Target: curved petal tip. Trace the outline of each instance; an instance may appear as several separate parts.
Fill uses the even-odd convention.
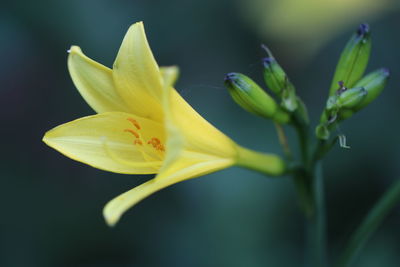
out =
[[[103,216],[108,226],[113,227],[116,225],[119,220],[121,216],[121,214],[118,214],[112,211],[115,210],[112,208],[110,204],[113,204],[109,202],[104,208],[103,211]]]
[[[68,54],[78,53],[82,53],[82,51],[80,47],[75,45],[72,45],[67,51]]]

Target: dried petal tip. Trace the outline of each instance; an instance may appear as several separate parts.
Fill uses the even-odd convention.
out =
[[[273,56],[271,52],[268,47],[264,44],[261,44],[261,48],[269,55],[267,56],[273,58]]]
[[[236,75],[235,73],[230,73],[226,74],[226,75],[224,79],[225,82],[232,81]]]
[[[358,27],[357,34],[360,36],[367,35],[365,34],[369,33],[370,29],[368,24],[367,23],[363,23]]]
[[[390,75],[390,70],[387,68],[382,68],[382,73],[386,75],[388,78]]]
[[[270,65],[275,61],[273,57],[266,57],[262,59],[262,64],[263,62],[264,66],[268,66]]]

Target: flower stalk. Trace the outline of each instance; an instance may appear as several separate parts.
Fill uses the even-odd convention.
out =
[[[279,176],[285,173],[287,169],[286,164],[281,158],[273,154],[267,154],[258,152],[242,147],[237,147],[238,151],[237,166],[246,168],[263,173],[263,174],[271,176]]]

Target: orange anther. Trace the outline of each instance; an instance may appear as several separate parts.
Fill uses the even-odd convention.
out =
[[[147,143],[148,144],[150,144],[154,146],[155,145],[154,140],[154,138],[150,139]]]
[[[131,118],[127,118],[128,122],[129,120],[139,131],[141,129],[140,125],[135,119]]]
[[[135,130],[129,129],[124,129],[125,132],[128,132],[132,134],[137,138],[139,138],[139,134],[134,131]]]
[[[142,141],[139,139],[135,139],[133,143],[136,144],[143,145]]]
[[[164,147],[161,143],[161,141],[157,138],[154,137],[152,138],[146,143],[152,145],[154,149],[161,151],[165,151]]]

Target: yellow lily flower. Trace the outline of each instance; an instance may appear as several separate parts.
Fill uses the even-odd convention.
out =
[[[92,60],[84,55],[79,47],[74,46],[69,50],[68,66],[73,82],[85,100],[98,114],[81,118],[56,127],[45,134],[43,140],[46,144],[73,159],[103,170],[126,174],[157,174],[155,178],[128,191],[110,201],[105,207],[103,213],[107,223],[111,226],[116,224],[125,211],[152,193],[175,183],[210,173],[233,165],[237,165],[257,170],[272,175],[279,175],[284,172],[285,166],[282,160],[276,155],[258,153],[239,146],[200,116],[177,92],[172,86],[178,75],[178,69],[174,67],[158,67],[146,39],[143,23],[139,22],[130,27],[121,45],[112,70]]]

